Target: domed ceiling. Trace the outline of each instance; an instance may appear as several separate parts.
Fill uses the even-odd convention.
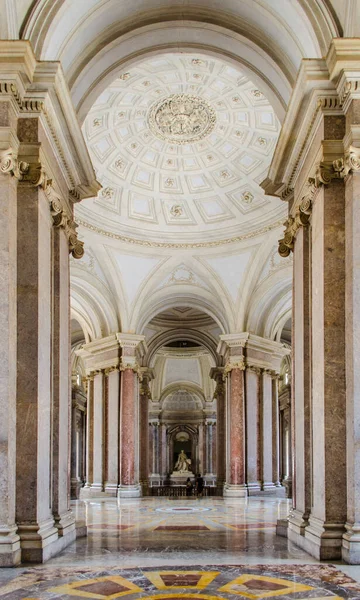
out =
[[[214,240],[256,231],[281,219],[284,214],[284,204],[277,199],[265,196],[259,185],[266,176],[278,135],[280,125],[269,102],[257,88],[240,70],[218,59],[200,55],[170,53],[147,60],[122,73],[100,96],[88,115],[83,130],[98,178],[103,187],[96,198],[84,202],[76,208],[76,216],[80,224],[136,238],[161,241]]]

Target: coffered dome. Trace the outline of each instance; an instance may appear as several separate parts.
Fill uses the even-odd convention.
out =
[[[268,100],[242,72],[224,61],[203,55],[168,53],[146,60],[123,72],[99,97],[86,118],[83,129],[97,175],[103,187],[97,197],[76,208],[78,221],[116,233],[151,240],[209,240],[244,234],[268,226],[283,217],[284,207],[279,200],[265,196],[259,185],[266,176],[279,131],[279,123]]]

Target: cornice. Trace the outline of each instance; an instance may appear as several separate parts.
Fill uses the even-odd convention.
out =
[[[82,134],[60,63],[47,61],[37,61],[35,57],[29,42],[18,40],[12,41],[0,40],[0,96],[4,95],[12,98],[17,107],[18,117],[28,113],[38,113],[41,117],[60,169],[68,187],[69,199],[74,202],[96,195],[101,187],[96,180],[92,165]]]
[[[205,242],[179,243],[164,242],[150,241],[145,239],[133,238],[129,236],[114,233],[100,228],[81,219],[77,219],[77,223],[81,226],[97,234],[132,245],[150,248],[183,249],[215,248],[220,246],[233,244],[255,238],[265,234],[278,228],[283,224],[283,220],[280,220],[256,230],[246,234],[224,239]]]

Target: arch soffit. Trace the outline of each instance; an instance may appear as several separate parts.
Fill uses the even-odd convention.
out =
[[[89,274],[84,272],[78,272],[72,269],[70,280],[71,280],[71,291],[70,291],[72,307],[85,317],[86,322],[91,323],[91,329],[96,333],[95,337],[101,337],[120,330],[119,323],[116,310],[105,286]]]
[[[172,290],[167,290],[166,288],[153,294],[142,306],[140,318],[131,324],[133,330],[141,334],[152,319],[161,312],[176,307],[186,307],[195,308],[209,315],[219,327],[223,333],[229,333],[233,325],[233,320],[224,315],[220,307],[214,305],[212,295],[204,290],[200,290],[195,293],[192,291],[188,293],[176,293]]]
[[[103,76],[110,75],[112,81],[117,75],[112,71],[119,69],[121,62],[136,55],[135,41],[141,42],[138,47],[146,52],[159,45],[153,41],[150,45],[139,39],[139,30],[159,30],[159,41],[164,39],[164,27],[171,19],[177,28],[176,38],[170,35],[169,40],[165,40],[166,50],[169,51],[168,42],[178,39],[178,51],[186,45],[186,39],[180,40],[179,25],[186,24],[200,42],[219,53],[227,54],[219,39],[214,42],[221,29],[232,49],[237,38],[243,45],[232,57],[239,63],[251,50],[254,55],[250,60],[244,60],[253,71],[251,77],[256,84],[256,76],[263,80],[263,91],[274,105],[280,102],[283,112],[301,57],[321,57],[326,51],[332,37],[341,35],[341,27],[328,0],[299,0],[284,9],[283,3],[263,0],[224,1],[221,12],[209,6],[205,10],[200,7],[166,2],[161,7],[153,8],[148,3],[136,13],[121,2],[89,0],[85,8],[76,3],[70,8],[64,0],[38,0],[21,26],[21,37],[31,41],[39,58],[46,60],[61,60],[77,105],[83,104],[86,96],[97,96],[108,83]],[[85,73],[87,78],[97,63],[99,68],[92,78],[92,95],[88,88],[78,91],[80,81]],[[210,32],[212,41],[210,45],[199,37],[199,24],[202,33]],[[109,52],[115,45],[117,59],[122,56],[120,64],[110,57]],[[126,36],[130,41],[130,47],[119,52],[119,44],[126,43]],[[267,62],[267,69],[260,67],[259,58]],[[71,53],[82,45],[80,53],[71,57]],[[80,115],[83,119],[86,109],[83,105]],[[65,18],[72,27],[65,27]],[[111,14],[111,20],[107,22],[107,14]],[[270,75],[267,82],[265,75],[266,71]],[[284,87],[279,97],[277,91]],[[107,53],[109,61],[103,60]],[[294,19],[299,26],[294,28]],[[94,41],[89,44],[89,35]],[[286,41],[285,48],[280,46]],[[136,35],[134,28],[136,22]]]
[[[150,366],[153,366],[157,351],[164,345],[177,340],[181,337],[189,340],[205,347],[209,352],[216,365],[220,359],[216,352],[217,344],[213,337],[208,334],[207,333],[192,329],[172,329],[167,331],[159,333],[159,334],[153,337],[148,346],[148,350],[144,358],[144,363]]]
[[[288,266],[270,275],[266,280],[262,282],[253,295],[251,303],[249,303],[249,308],[246,320],[246,326],[245,330],[260,336],[265,336],[265,330],[269,331],[278,315],[280,307],[288,301],[288,296],[292,288],[292,267]]]
[[[163,405],[164,400],[173,393],[177,391],[185,391],[195,395],[204,405],[205,399],[204,393],[200,386],[194,383],[190,382],[176,382],[167,385],[161,392],[160,400],[160,404]]]

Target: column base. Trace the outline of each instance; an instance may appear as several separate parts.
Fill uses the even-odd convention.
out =
[[[360,523],[356,523],[354,524],[346,524],[346,532],[343,536],[342,547],[342,558],[346,563],[355,565],[356,564],[360,564]]]
[[[5,529],[0,530],[0,567],[10,567],[17,566],[21,561],[21,557],[20,538],[16,532],[18,527],[14,526],[5,530]]]
[[[136,484],[134,485],[122,485],[118,487],[118,498],[124,498],[141,497],[141,492],[142,492],[140,484]]]
[[[55,527],[57,528],[59,536],[65,536],[75,530],[75,518],[73,513],[70,509],[63,514],[57,517],[55,515]]]
[[[22,562],[34,562],[41,563],[45,562],[55,555],[62,551],[66,546],[76,540],[76,532],[75,528],[65,536],[59,536],[57,528],[53,525],[55,524],[52,518],[42,523],[29,525],[20,524],[18,530],[20,538],[21,552],[21,556]]]
[[[303,549],[318,560],[337,560],[341,559],[342,553],[342,544],[345,525],[338,523],[327,523],[317,518],[310,516],[309,525],[305,528],[304,543]]]
[[[75,479],[71,479],[70,488],[71,499],[79,499],[80,495],[80,490],[81,490],[83,486],[83,482],[81,480]]]
[[[288,517],[289,538],[290,540],[290,532],[295,533],[293,535],[304,536],[305,532],[305,529],[309,524],[307,515],[300,511],[292,508]],[[295,540],[291,540],[295,542],[296,544]]]
[[[246,498],[247,496],[247,486],[244,484],[238,485],[225,483],[223,491],[223,496],[226,498]]]
[[[276,535],[278,536],[287,538],[288,536],[288,523],[289,525],[288,519],[279,519],[277,520],[276,529]]]
[[[104,489],[105,494],[112,497],[116,497],[117,496],[118,484],[114,483],[107,483],[106,481]]]
[[[259,481],[257,482],[251,482],[247,483],[247,487],[248,493],[249,496],[256,495],[258,495],[261,491],[261,485]]]

